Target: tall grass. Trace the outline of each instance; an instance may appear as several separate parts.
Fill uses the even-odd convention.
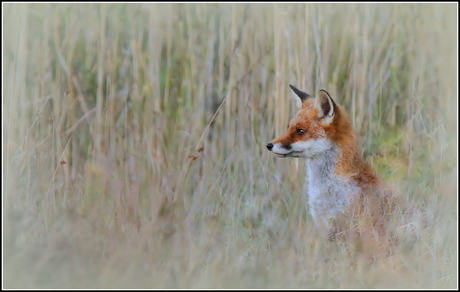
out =
[[[4,288],[45,288],[49,287],[88,288],[232,287],[237,288],[416,288],[457,287],[457,77],[457,4],[3,4],[3,236]],[[339,242],[329,243],[320,237],[308,212],[304,194],[304,160],[275,158],[263,146],[282,132],[295,112],[295,103],[287,86],[291,83],[313,95],[324,87],[348,112],[360,137],[364,156],[389,185],[394,185],[403,200],[422,207],[429,223],[424,227],[411,220],[394,228],[400,242],[388,255],[369,263],[366,259],[366,247],[356,248]]]

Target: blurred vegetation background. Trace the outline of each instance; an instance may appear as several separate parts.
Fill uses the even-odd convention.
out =
[[[3,182],[3,271],[5,288],[416,288],[457,287],[457,152],[458,4],[48,4],[9,4],[3,4],[2,178]],[[364,156],[391,187],[396,187],[402,200],[418,205],[427,213],[428,226],[411,222],[394,228],[401,243],[391,249],[391,255],[366,263],[366,245],[359,247],[321,240],[308,212],[302,190],[305,183],[304,159],[276,159],[264,146],[283,131],[297,108],[287,85],[291,84],[313,95],[323,87],[337,102],[345,107],[361,140]],[[416,234],[415,242],[406,234]]]

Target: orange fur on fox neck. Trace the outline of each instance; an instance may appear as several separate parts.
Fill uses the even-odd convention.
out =
[[[367,178],[362,182],[365,183],[374,184],[379,182],[380,180],[370,165],[363,159],[359,140],[345,111],[341,106],[337,106],[337,111],[331,124],[325,127],[324,128],[328,135],[338,147],[340,150],[338,157],[335,172],[336,170],[337,175],[343,176],[347,175],[359,180],[360,177]]]

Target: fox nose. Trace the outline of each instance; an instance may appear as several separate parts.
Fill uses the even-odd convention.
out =
[[[268,143],[266,146],[269,151],[271,151],[273,147],[273,144],[272,143]]]

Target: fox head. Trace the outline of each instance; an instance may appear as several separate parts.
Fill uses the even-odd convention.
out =
[[[290,85],[291,90],[300,98],[302,104],[301,108],[297,113],[294,118],[290,121],[286,132],[266,145],[267,148],[279,157],[301,157],[312,158],[332,148],[345,138],[347,133],[353,136],[351,125],[345,113],[341,107],[336,104],[327,91],[320,90],[316,98]]]

